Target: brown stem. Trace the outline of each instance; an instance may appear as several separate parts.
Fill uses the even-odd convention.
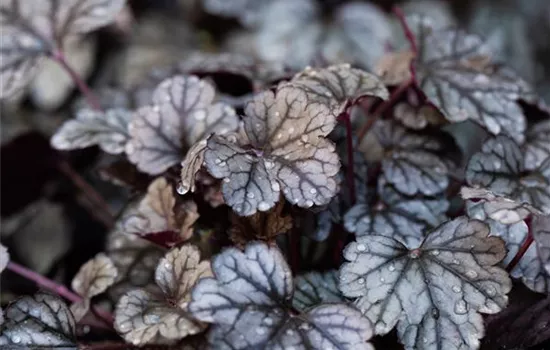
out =
[[[527,225],[528,229],[528,233],[526,238],[520,247],[516,254],[507,266],[506,269],[510,273],[516,266],[525,254],[530,247],[534,240],[533,236],[531,233],[531,217],[529,217],[524,221]]]
[[[55,293],[60,296],[74,303],[82,301],[83,298],[69,290],[66,286],[60,284],[25,267],[14,262],[8,262],[7,269],[27,279],[36,283],[40,287]],[[108,325],[103,327],[106,329],[112,329],[113,317],[110,313],[94,307],[91,307],[93,313]]]
[[[51,54],[51,58],[59,64],[70,76],[73,81],[81,92],[85,98],[90,107],[98,111],[102,111],[101,105],[97,97],[91,90],[84,80],[74,70],[68,63],[64,54],[61,50],[57,49]]]
[[[70,179],[75,186],[81,190],[88,200],[102,212],[102,221],[108,228],[113,227],[115,223],[115,219],[111,213],[108,205],[104,198],[76,172],[68,162],[61,160],[58,164],[58,169],[66,176]]]
[[[394,106],[397,101],[414,82],[414,79],[411,79],[404,82],[395,89],[392,93],[389,99],[380,104],[375,110],[372,114],[370,119],[363,126],[358,134],[359,143],[361,141],[379,117],[385,113],[389,109]]]

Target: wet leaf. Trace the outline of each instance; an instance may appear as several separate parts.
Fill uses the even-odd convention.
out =
[[[126,146],[126,152],[130,161],[137,165],[140,170],[153,175],[162,173],[170,167],[182,161],[185,154],[185,149],[214,132],[223,134],[236,130],[238,126],[238,118],[232,108],[222,103],[215,102],[215,90],[212,84],[193,76],[177,76],[167,79],[160,83],[154,91],[152,105],[143,107],[138,110],[129,126],[130,139]]]
[[[110,109],[105,112],[97,111],[90,109],[82,109],[77,112],[76,117],[64,123],[53,136],[51,140],[52,147],[61,150],[68,150],[85,148],[94,145],[99,145],[103,151],[112,154],[118,154],[124,152],[125,146],[129,138],[128,131],[128,125],[132,118],[132,114],[129,110],[123,109]]]
[[[536,243],[538,255],[540,258],[543,264],[547,274],[550,275],[550,217],[546,216],[534,216],[532,220],[533,232],[533,236]]]
[[[384,12],[372,4],[359,2],[337,3],[328,5],[329,12],[320,2],[312,0],[295,1],[289,0],[274,1],[265,10],[256,38],[256,51],[264,60],[281,62],[290,67],[301,69],[305,66],[319,62],[326,62],[330,64],[341,63],[351,63],[355,64],[369,70],[384,53],[386,44],[391,38],[391,26]]]
[[[502,133],[508,134],[517,141],[523,141],[526,124],[525,118],[517,101],[523,97],[531,96],[531,90],[525,82],[508,70],[499,68],[491,59],[492,55],[488,46],[477,36],[469,34],[461,30],[452,29],[432,30],[422,28],[417,30],[417,42],[420,49],[416,62],[417,80],[421,89],[432,103],[439,109],[450,122],[459,122],[469,119],[479,124],[495,135]]]
[[[193,235],[193,225],[199,216],[196,205],[192,200],[182,201],[176,198],[173,187],[165,178],[161,177],[156,179],[150,184],[146,195],[140,202],[136,211],[124,217],[123,221],[123,225],[125,232],[143,235],[153,233],[169,231],[173,231],[179,234],[180,241],[186,241]]]
[[[344,255],[347,261],[340,270],[340,289],[345,296],[356,299],[356,306],[375,324],[375,334],[387,334],[397,323],[399,337],[407,349],[446,349],[477,348],[483,332],[483,321],[480,313],[497,313],[507,305],[507,294],[511,288],[511,282],[506,271],[496,266],[504,257],[506,253],[503,240],[496,237],[488,237],[490,227],[479,221],[461,217],[445,223],[428,233],[420,246],[408,246],[388,237],[377,235],[361,236],[345,248]]]
[[[422,194],[432,196],[442,192],[447,188],[449,182],[448,175],[449,170],[447,164],[439,154],[443,152],[446,147],[443,134],[417,133],[406,129],[397,123],[389,120],[378,120],[372,127],[372,134],[367,136],[367,141],[376,144],[367,150],[367,159],[381,161],[384,178],[400,192],[406,195]],[[380,149],[380,154],[372,151]]]
[[[180,248],[176,248],[170,251],[160,260],[155,273],[155,281],[163,293],[153,293],[143,289],[134,289],[122,296],[117,305],[115,313],[115,328],[125,340],[135,345],[140,345],[156,343],[169,343],[200,332],[205,328],[203,324],[195,320],[188,311],[188,303],[190,299],[190,292],[195,283],[202,278],[212,275],[209,261],[200,261],[200,251],[194,246],[187,245]]]
[[[75,321],[69,309],[60,298],[46,293],[40,292],[32,296],[24,296],[8,306],[5,312],[5,322],[1,326],[0,344],[10,348],[14,347],[33,348],[54,348],[77,349],[75,330]]]
[[[383,83],[375,76],[360,69],[352,68],[347,64],[340,64],[318,69],[306,68],[303,72],[299,73],[290,81],[289,85],[301,89],[305,92],[309,103],[316,103],[324,105],[330,108],[336,116],[342,112],[349,101],[353,102],[363,97],[377,97],[383,99],[387,99],[389,94]]]
[[[295,307],[300,310],[304,310],[325,303],[346,303],[347,301],[338,289],[338,273],[336,270],[333,270],[322,273],[315,271],[300,275],[296,277],[294,296],[292,302]]]
[[[506,136],[498,136],[487,141],[483,144],[481,151],[473,155],[467,167],[466,177],[467,183],[471,186],[486,188],[497,196],[505,196],[519,203],[526,203],[545,213],[550,214],[550,158],[546,159],[537,169],[529,171],[525,167],[523,155],[519,145]]]
[[[10,260],[10,256],[8,251],[7,248],[0,243],[0,272],[4,271]]]
[[[528,169],[535,169],[541,165],[546,159],[550,157],[550,120],[544,120],[534,125],[527,130],[526,138],[526,142],[524,146],[525,154],[525,167]]]
[[[273,207],[278,200],[281,189],[288,201],[301,207],[328,204],[338,191],[336,179],[339,167],[339,161],[333,144],[324,137],[335,127],[336,119],[325,106],[308,104],[306,96],[302,90],[286,86],[275,93],[268,91],[259,94],[246,106],[245,113],[244,126],[250,145],[245,148],[216,135],[209,138],[205,152],[205,164],[210,174],[216,178],[224,179],[222,190],[226,202],[238,215],[249,216],[258,211],[266,211]]]
[[[201,280],[193,290],[190,311],[200,320],[214,324],[209,335],[210,344],[215,347],[234,349],[254,348],[271,349],[306,348],[373,349],[367,341],[371,335],[370,323],[356,310],[343,304],[323,304],[299,315],[292,313],[289,305],[294,290],[291,272],[279,249],[260,243],[250,243],[243,252],[234,248],[228,248],[216,257],[213,263],[214,277]]]
[[[269,243],[274,243],[277,236],[286,233],[293,228],[292,216],[283,214],[285,199],[278,201],[274,208],[266,212],[258,212],[251,216],[247,217],[242,217],[232,214],[231,218],[232,226],[229,231],[229,236],[233,243],[239,247],[243,247],[250,241],[257,240]]]
[[[38,3],[31,0],[4,0],[0,5],[0,22],[2,34],[0,57],[0,77],[3,83],[1,90],[2,97],[9,97],[24,88],[36,72],[42,58],[48,54],[52,54],[57,48],[62,47],[65,39],[69,36],[77,34],[84,34],[110,23],[125,4],[125,0],[72,0],[68,1],[52,0],[45,0]]]
[[[188,191],[195,192],[195,188],[196,178],[199,171],[204,163],[204,152],[208,141],[204,139],[199,141],[192,146],[187,153],[181,164],[182,168],[181,173],[181,181],[179,185],[177,190],[180,195],[185,195]]]
[[[354,233],[358,236],[380,235],[389,237],[408,245],[413,246],[421,242],[426,231],[439,225],[447,219],[445,214],[449,207],[449,203],[444,199],[416,197],[408,197],[401,195],[382,181],[379,185],[378,200],[374,203],[365,203],[354,206],[347,212],[344,218],[344,224],[347,230]]]

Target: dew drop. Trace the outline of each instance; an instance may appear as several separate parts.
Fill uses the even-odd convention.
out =
[[[460,300],[456,302],[454,308],[455,313],[460,314],[458,315],[466,314],[468,310],[468,306],[466,302],[464,300]]]
[[[263,321],[266,325],[271,326],[273,323],[273,319],[269,317],[266,317]]]
[[[302,323],[299,327],[299,329],[306,330],[308,330],[312,327],[307,323]]]
[[[11,340],[13,343],[17,344],[21,342],[21,338],[17,335],[14,335]]]
[[[224,177],[223,182],[227,183],[231,183],[229,182],[231,181],[230,178],[225,178]]]
[[[471,279],[477,278],[478,274],[477,272],[473,270],[470,270],[466,272],[466,276]]]
[[[460,264],[460,261],[456,259],[453,259],[452,262],[453,264],[458,265]]]
[[[495,159],[494,164],[495,169],[500,169],[502,165],[501,161],[500,160],[496,160]]]
[[[217,158],[214,160],[215,165],[216,164],[219,164],[223,161],[221,159]]]
[[[40,309],[38,308],[34,308],[32,309],[31,309],[29,313],[30,313],[31,316],[38,318],[40,315]],[[77,279],[75,282],[78,281]]]
[[[388,267],[389,271],[391,271],[392,272],[396,270],[394,269],[396,269],[394,264],[392,264]]]
[[[318,191],[314,188],[312,188],[308,191],[312,194],[316,194],[317,192]]]
[[[489,82],[489,78],[486,75],[482,74],[478,74],[474,79],[474,83],[479,84],[487,84]]]
[[[254,199],[255,197],[254,193],[252,192],[248,192],[246,195],[246,197],[250,199]]]
[[[291,128],[289,128],[288,132],[289,134],[293,134],[295,130],[292,126]]]
[[[266,160],[265,163],[266,170],[267,169],[272,169],[274,167],[274,163],[271,161]]]
[[[490,296],[494,296],[496,295],[496,291],[494,287],[490,286],[488,286],[485,290],[488,295]]]
[[[458,293],[460,293],[462,290],[460,286],[456,285],[452,287],[453,292]]]
[[[440,251],[438,250],[432,250],[431,249],[430,254],[434,256],[438,256],[440,253]]]
[[[280,113],[281,112],[277,111],[274,113],[275,117],[280,117]]]
[[[181,181],[180,181],[177,186],[176,190],[178,194],[182,195],[186,193],[189,189],[189,184],[185,183]]]
[[[278,133],[276,137],[278,138],[276,139],[281,139],[283,135],[281,134],[283,133]]]
[[[295,331],[294,333],[294,330],[290,329],[287,329],[286,332],[286,334],[290,336],[294,335]]]
[[[265,334],[265,329],[260,327],[258,327],[257,329],[256,327],[256,332],[258,335],[262,335]]]
[[[385,278],[381,276],[379,280],[381,281],[379,282],[385,282]]]
[[[202,110],[199,110],[194,113],[194,119],[198,121],[202,121],[202,120],[206,119],[206,111]]]
[[[158,315],[154,314],[146,314],[144,317],[145,323],[148,324],[156,324],[160,321],[160,317]]]
[[[313,206],[314,202],[311,200],[306,200],[305,203],[305,207],[308,208],[312,206]]]
[[[273,181],[272,183],[271,181],[271,189],[276,192],[280,191],[280,186],[278,182],[277,181]]]
[[[357,251],[360,251],[361,252],[366,250],[366,246],[363,244],[358,244],[357,247]]]
[[[361,285],[365,283],[365,279],[363,278],[359,278],[357,281],[357,283]]]
[[[260,128],[261,130],[261,124],[260,123],[256,123],[255,126],[255,128],[259,130]]]
[[[261,211],[267,211],[270,207],[270,206],[267,202],[263,201],[261,201],[258,205],[258,209]]]
[[[306,136],[305,134],[301,136],[301,141],[305,142],[304,143],[308,141],[309,138],[307,134]]]
[[[428,341],[429,340],[425,337],[423,337],[423,342],[425,345]]]

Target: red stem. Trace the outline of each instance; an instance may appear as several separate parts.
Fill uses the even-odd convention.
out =
[[[88,104],[95,110],[100,111],[102,110],[101,105],[97,97],[91,90],[87,84],[74,70],[68,63],[64,54],[61,50],[56,50],[51,54],[51,58],[63,67],[63,68],[70,76],[81,92],[84,96]]]
[[[389,109],[395,105],[398,100],[409,87],[413,85],[414,81],[414,77],[409,80],[404,82],[395,89],[392,93],[389,99],[380,104],[375,110],[372,114],[372,116],[365,124],[359,132],[358,139],[361,141],[376,121],[382,115]]]
[[[90,202],[100,210],[103,215],[99,216],[95,215],[94,216],[99,218],[99,220],[108,227],[113,227],[115,223],[115,219],[111,213],[108,205],[104,198],[75,171],[68,162],[62,160],[58,164],[58,169],[66,176],[71,180],[73,184],[83,192]]]
[[[417,48],[416,39],[413,33],[408,25],[406,21],[405,15],[401,9],[400,7],[394,6],[391,11],[395,14],[399,21],[406,37],[410,45],[411,50],[415,53],[419,52],[418,51]]]
[[[510,272],[513,270],[525,254],[533,242],[534,240],[533,236],[531,233],[531,216],[524,220],[527,225],[528,229],[528,233],[526,238],[519,249],[514,257],[510,262],[506,268],[507,271]]]
[[[83,298],[69,290],[67,287],[49,279],[23,266],[13,262],[8,262],[7,269],[35,283],[42,288],[46,289],[74,303],[82,301]],[[93,313],[106,323],[110,327],[103,327],[106,329],[112,329],[113,317],[110,313],[94,307],[91,307]]]

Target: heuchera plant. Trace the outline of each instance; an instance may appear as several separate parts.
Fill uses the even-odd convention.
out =
[[[10,260],[8,250],[0,245],[0,270],[6,269],[33,281],[43,290],[13,301],[0,314],[0,348],[128,349],[138,346],[147,349],[387,349],[380,337],[397,348],[432,350],[478,349],[501,313],[516,312],[506,331],[525,338],[534,326],[541,334],[523,340],[522,347],[535,346],[550,335],[550,119],[531,119],[527,107],[549,114],[530,86],[510,69],[495,60],[482,38],[455,28],[440,28],[423,15],[406,15],[394,7],[395,30],[388,13],[364,2],[330,4],[313,1],[204,1],[205,11],[239,19],[258,39],[257,57],[231,53],[194,53],[125,94],[139,94],[139,102],[125,108],[104,104],[67,63],[61,47],[68,36],[85,34],[112,22],[125,4],[123,0],[7,0],[0,3],[1,24],[0,67],[3,99],[23,90],[44,58],[59,62],[70,74],[88,102],[50,138],[54,149],[66,151],[96,146],[119,160],[118,166],[104,169],[107,178],[137,192],[117,218],[111,218],[106,248],[81,267],[68,288]],[[468,120],[486,130],[487,138],[473,155],[464,154],[455,138],[459,124]],[[546,297],[523,313],[510,304],[509,295],[522,285]],[[251,90],[240,97],[231,96],[219,82],[220,75],[232,82],[247,80]],[[99,336],[83,337],[78,325],[89,325]]]

